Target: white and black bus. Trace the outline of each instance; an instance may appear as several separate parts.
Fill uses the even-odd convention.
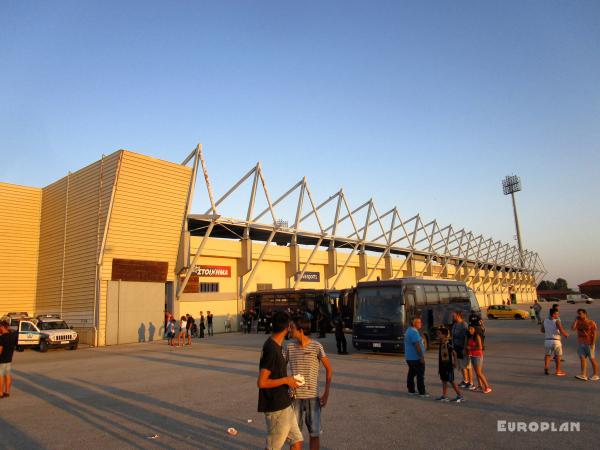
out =
[[[441,326],[450,327],[452,322],[452,311],[461,310],[466,320],[472,310],[478,309],[477,301],[464,282],[445,280],[433,280],[414,278],[404,278],[389,280],[358,283],[355,296],[353,326],[353,346],[357,349],[366,349],[375,351],[396,352],[404,352],[404,333],[413,318],[420,317],[423,323],[422,333],[426,346],[437,339],[437,331]]]

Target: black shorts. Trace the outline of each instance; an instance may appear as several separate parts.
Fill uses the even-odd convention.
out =
[[[447,382],[451,382],[454,381],[454,373],[453,369],[441,369],[439,373],[441,381]]]

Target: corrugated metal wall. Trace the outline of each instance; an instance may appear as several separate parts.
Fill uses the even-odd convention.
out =
[[[118,258],[168,262],[169,266],[167,279],[171,281],[175,279],[174,273],[192,169],[189,167],[130,152],[124,150],[118,176],[112,210],[110,214],[107,238],[103,256],[99,319],[99,345],[104,345],[105,339],[104,333],[106,320],[106,293],[108,280],[111,280],[112,260]]]
[[[33,314],[35,308],[36,284],[37,273],[42,191],[41,189],[16,185],[0,182],[0,316],[12,311],[25,311]]]
[[[39,257],[41,262],[39,270],[37,296],[37,313],[60,313],[69,323],[78,328],[92,328],[94,323],[96,263],[101,242],[120,152],[116,152],[109,156],[69,175],[43,189]]]

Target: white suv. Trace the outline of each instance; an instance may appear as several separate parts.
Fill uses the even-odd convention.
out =
[[[28,348],[37,347],[40,352],[45,352],[50,348],[68,348],[72,350],[78,349],[79,335],[73,330],[57,315],[40,315],[36,319],[28,317],[27,313],[9,313],[7,318],[10,322],[11,328],[19,333],[17,348],[18,352]]]

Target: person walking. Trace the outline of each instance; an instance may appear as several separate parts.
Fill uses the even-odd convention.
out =
[[[186,314],[186,329],[187,345],[191,345],[192,343],[192,333],[194,326],[195,322],[193,318],[190,314]]]
[[[535,315],[537,319],[537,324],[540,325],[542,324],[542,307],[538,300],[534,300],[534,303],[533,308],[535,312]]]
[[[267,430],[266,444],[265,448],[269,450],[280,450],[288,440],[292,450],[301,450],[303,442],[303,437],[298,425],[292,405],[292,399],[287,388],[296,389],[300,386],[293,376],[287,376],[287,363],[283,355],[282,345],[285,337],[289,330],[290,319],[287,314],[278,311],[273,318],[273,333],[265,342],[262,349],[259,365],[259,373],[257,381],[258,392],[258,411],[264,413]]]
[[[213,319],[213,313],[212,315],[211,311],[207,311],[207,324],[208,336],[214,336]]]
[[[9,397],[12,383],[12,378],[11,374],[13,354],[18,342],[18,333],[10,329],[10,325],[8,321],[0,321],[0,398],[5,398]]]
[[[469,360],[466,349],[467,325],[463,319],[462,315],[462,311],[455,311],[453,314],[453,323],[451,331],[452,337],[452,342],[456,356],[457,368],[461,371],[463,379],[459,386],[462,388],[469,389],[473,384],[473,380],[472,367]]]
[[[597,381],[600,379],[598,371],[598,364],[595,358],[595,344],[597,340],[598,333],[596,323],[588,318],[588,312],[584,309],[577,309],[577,317],[572,326],[572,330],[576,330],[578,338],[578,356],[580,357],[581,373],[575,376],[578,379],[588,381],[587,370],[587,359],[589,358],[593,371],[593,375],[588,379],[592,381]]]
[[[253,309],[251,309],[247,314],[247,322],[246,320],[247,333],[250,334],[252,330],[253,320],[254,322],[254,316],[255,314]]]
[[[176,327],[174,318],[171,318],[171,319],[167,325],[167,331],[166,335],[168,340],[168,345],[170,346],[174,346],[175,329]]]
[[[528,308],[530,309],[529,314],[530,312],[530,319],[535,322],[536,316],[535,310],[533,305],[532,305]]]
[[[448,402],[450,401],[447,396],[448,384],[449,382],[457,395],[451,402],[462,403],[464,399],[454,379],[454,369],[456,366],[457,356],[452,342],[449,338],[449,330],[443,326],[439,331],[440,342],[438,356],[438,371],[442,385],[442,395],[436,400],[443,402]]]
[[[204,338],[205,336],[205,317],[203,311],[200,311],[200,321],[199,328],[200,338]]]
[[[550,310],[550,318],[545,319],[540,330],[545,334],[545,345],[544,372],[547,376],[549,373],[549,363],[552,358],[554,358],[556,366],[555,376],[564,376],[567,374],[561,370],[561,357],[563,352],[562,350],[561,335],[568,338],[568,335],[564,329],[559,318],[559,312],[554,308]]]
[[[424,398],[429,396],[425,389],[424,377],[425,371],[425,349],[424,342],[419,330],[422,328],[422,322],[420,318],[413,318],[412,325],[407,330],[404,337],[405,358],[409,368],[407,376],[407,387],[409,395],[418,395]],[[417,380],[417,386],[418,392],[415,391],[415,376]]]
[[[491,393],[492,389],[483,373],[483,340],[481,336],[474,326],[470,325],[469,324],[467,338],[467,352],[472,366],[478,381],[479,387],[472,386],[468,389],[482,392],[485,394]]]
[[[187,328],[187,319],[185,315],[181,316],[179,324],[178,345],[178,346],[182,346],[185,344]]]
[[[290,323],[290,336],[292,340],[287,346],[285,354],[291,370],[292,376],[303,375],[305,383],[295,389],[295,396],[293,405],[299,428],[301,431],[304,422],[307,426],[310,438],[310,450],[316,450],[320,449],[321,419],[321,410],[327,404],[332,377],[332,368],[323,348],[322,344],[310,338],[311,323],[300,316],[292,319]],[[319,397],[318,386],[318,376],[321,363],[326,370],[326,382],[323,394]]]
[[[338,354],[343,355],[348,355],[347,348],[347,341],[344,332],[344,322],[341,314],[338,314],[333,323],[336,342],[337,350]],[[310,327],[310,321],[307,321]]]
[[[241,325],[243,333],[245,334],[248,332],[247,325],[247,321],[248,315],[245,309],[242,310],[241,319]]]

